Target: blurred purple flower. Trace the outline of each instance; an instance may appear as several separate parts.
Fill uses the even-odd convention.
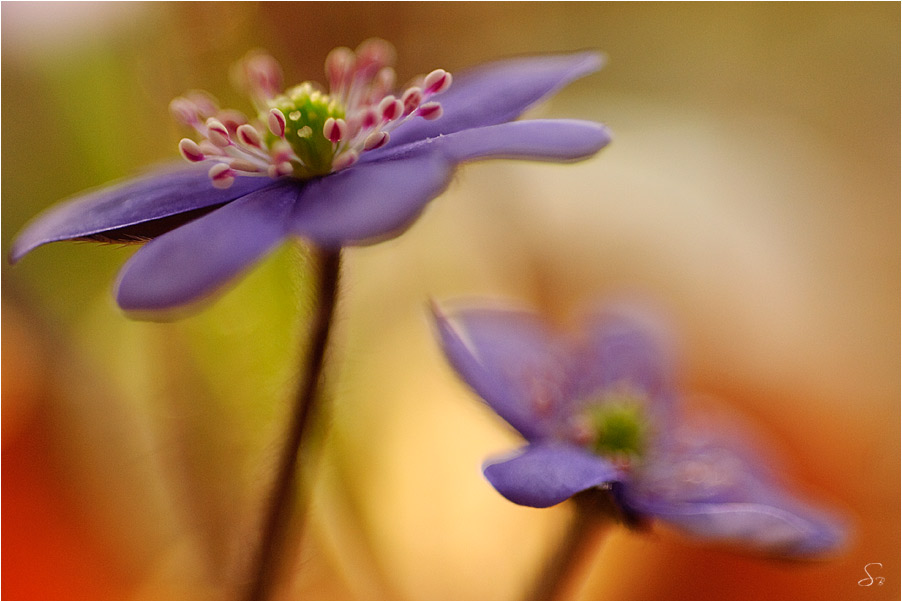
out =
[[[813,556],[837,550],[845,536],[840,521],[800,501],[780,485],[761,448],[750,445],[747,436],[728,422],[712,415],[683,418],[668,375],[665,356],[646,332],[625,317],[598,314],[582,325],[582,337],[568,337],[553,331],[538,317],[527,312],[496,309],[468,309],[447,317],[438,307],[433,308],[444,353],[461,377],[488,405],[526,438],[528,444],[513,454],[490,460],[484,466],[484,475],[504,497],[522,506],[543,507],[553,506],[581,492],[597,488],[608,491],[622,521],[637,527],[655,517],[695,537],[741,544],[763,552],[791,556]]]
[[[298,236],[321,248],[371,244],[400,234],[413,222],[427,203],[447,187],[458,164],[478,159],[503,158],[566,162],[590,157],[610,141],[609,133],[601,124],[572,120],[532,120],[513,122],[525,110],[573,80],[600,69],[602,59],[596,52],[519,58],[491,63],[451,78],[447,71],[435,70],[394,97],[391,46],[379,40],[368,40],[356,50],[336,49],[326,61],[329,95],[308,82],[280,94],[281,71],[270,57],[251,54],[238,74],[253,98],[258,117],[249,121],[236,111],[221,111],[210,96],[195,92],[173,101],[172,112],[202,136],[200,143],[185,138],[178,146],[184,158],[207,166],[166,167],[113,187],[88,193],[47,211],[26,227],[13,244],[9,258],[14,262],[41,244],[65,240],[92,240],[106,242],[149,242],[124,265],[117,283],[117,300],[122,309],[142,311],[162,310],[185,305],[213,293],[286,238]]]

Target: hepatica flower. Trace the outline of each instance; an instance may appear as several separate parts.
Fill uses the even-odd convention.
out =
[[[501,158],[571,161],[589,157],[610,141],[607,130],[599,124],[573,120],[514,120],[528,108],[575,79],[597,70],[602,62],[596,53],[525,57],[488,64],[453,77],[441,68],[396,89],[392,46],[374,38],[355,49],[339,48],[330,53],[325,64],[327,89],[309,81],[282,91],[282,73],[274,59],[259,53],[250,54],[234,71],[250,97],[255,111],[250,117],[236,111],[220,109],[212,96],[192,91],[170,104],[173,115],[197,135],[180,141],[179,150],[188,165],[164,168],[116,186],[83,195],[48,211],[25,228],[11,248],[13,262],[40,245],[57,241],[148,242],[124,265],[117,284],[117,303],[126,310],[160,310],[188,304],[211,294],[286,238],[299,237],[324,250],[374,243],[399,234],[413,222],[427,203],[447,187],[457,164],[478,159]]]
[[[466,310],[449,317],[436,307],[435,315],[443,351],[463,380],[528,441],[525,446],[512,455],[487,461],[483,474],[506,499],[525,506],[550,507],[586,490],[606,491],[619,516],[627,525],[641,526],[656,518],[698,538],[736,543],[768,553],[790,556],[820,555],[836,549],[844,537],[836,519],[793,496],[778,481],[763,449],[756,449],[735,426],[712,416],[684,417],[668,375],[663,355],[649,335],[629,320],[611,315],[594,317],[586,323],[580,337],[568,337],[553,331],[534,314],[504,310]]]

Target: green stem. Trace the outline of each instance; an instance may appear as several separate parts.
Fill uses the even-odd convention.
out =
[[[320,267],[317,293],[310,332],[310,345],[306,352],[291,422],[278,462],[276,478],[266,511],[260,545],[252,567],[251,579],[244,599],[262,600],[270,597],[278,575],[279,561],[284,556],[285,540],[295,503],[298,458],[302,444],[308,431],[321,385],[325,354],[337,298],[340,267],[340,249],[319,251]]]
[[[578,494],[572,498],[575,508],[575,514],[566,534],[556,551],[547,561],[545,567],[530,589],[524,600],[559,600],[566,599],[565,594],[572,589],[575,580],[582,572],[582,566],[606,524],[611,520],[612,502],[607,492],[598,490],[589,490]]]

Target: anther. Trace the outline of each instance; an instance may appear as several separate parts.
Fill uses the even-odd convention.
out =
[[[404,106],[402,102],[393,96],[386,96],[379,104],[378,109],[383,121],[388,122],[393,121],[403,115]]]
[[[348,128],[347,123],[342,119],[337,119],[330,117],[324,122],[323,133],[324,137],[333,143],[337,143],[346,137]]]
[[[357,152],[353,150],[349,150],[336,156],[332,163],[333,169],[336,171],[350,166],[357,162],[359,156]]]
[[[423,98],[423,93],[421,89],[417,87],[411,87],[404,92],[401,99],[404,106],[404,114],[408,115],[418,108],[422,102]]]
[[[426,75],[424,82],[425,94],[429,96],[440,93],[448,89],[451,85],[452,81],[452,77],[450,73],[442,69],[437,69]]]
[[[427,102],[420,106],[416,113],[425,120],[434,120],[440,118],[443,112],[442,106],[437,102]]]
[[[282,72],[279,63],[269,55],[261,51],[251,51],[239,65],[238,76],[248,91],[258,99],[269,99],[277,95],[282,88]]]
[[[368,135],[364,143],[364,150],[367,151],[376,149],[381,147],[388,143],[390,137],[388,133],[383,131],[377,131]]]
[[[181,154],[188,162],[199,162],[204,160],[205,156],[199,145],[192,140],[187,138],[185,138],[180,141],[178,146]]]
[[[287,121],[284,114],[277,107],[270,110],[268,118],[268,125],[272,134],[280,138],[284,138]]]
[[[237,128],[237,134],[238,138],[244,145],[253,147],[259,149],[263,146],[261,137],[256,128],[248,124],[244,124]]]
[[[171,113],[176,120],[184,125],[191,126],[199,123],[198,109],[194,103],[187,99],[179,96],[171,101],[169,107]]]
[[[370,38],[361,43],[356,50],[356,62],[355,67],[356,75],[370,78],[380,69],[385,66],[392,64],[395,58],[395,54],[393,46],[384,40],[377,38]]]
[[[208,117],[216,114],[219,109],[216,99],[208,93],[200,90],[192,90],[185,94],[186,99],[194,105],[201,117]]]
[[[231,142],[228,130],[220,121],[214,118],[209,118],[206,123],[206,126],[208,130],[208,137],[211,142],[217,146],[222,147],[230,146]]]
[[[225,163],[218,163],[211,167],[208,173],[214,187],[221,189],[226,189],[230,187],[234,181],[236,173]]]
[[[249,123],[245,115],[239,111],[235,110],[220,110],[215,116],[227,129],[231,133],[236,132],[240,126]]]
[[[327,55],[325,63],[325,72],[331,89],[335,90],[341,87],[347,80],[350,73],[353,69],[355,59],[353,51],[346,47],[337,47]]]

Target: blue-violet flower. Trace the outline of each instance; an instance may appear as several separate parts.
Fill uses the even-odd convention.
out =
[[[741,544],[761,552],[790,556],[813,556],[836,550],[845,536],[839,520],[799,500],[780,485],[763,449],[755,448],[735,425],[711,413],[685,418],[668,372],[663,348],[634,320],[611,312],[595,315],[583,323],[579,337],[558,333],[533,313],[503,309],[466,309],[449,316],[436,306],[434,311],[443,351],[462,379],[528,441],[527,445],[512,455],[490,460],[483,466],[486,478],[504,497],[517,504],[534,507],[549,507],[587,490],[607,490],[621,520],[631,526],[645,526],[654,517],[698,538]]]
[[[235,70],[236,78],[250,95],[257,115],[250,119],[237,111],[220,109],[211,95],[193,91],[171,102],[173,116],[196,131],[200,140],[182,139],[178,149],[191,166],[165,167],[110,188],[88,193],[47,211],[24,229],[10,249],[13,262],[40,245],[61,240],[93,240],[107,242],[148,242],[124,265],[117,283],[117,303],[126,310],[151,311],[181,306],[210,295],[289,236],[297,236],[322,249],[375,243],[405,231],[429,201],[447,188],[457,164],[477,159],[502,158],[572,161],[591,156],[609,142],[609,133],[601,124],[575,120],[514,120],[528,108],[573,80],[600,69],[602,59],[596,52],[516,58],[487,64],[454,77],[442,69],[435,70],[395,93],[392,46],[374,38],[355,49],[339,48],[328,54],[325,67],[329,90],[308,81],[283,92],[280,66],[270,56],[252,52]]]

